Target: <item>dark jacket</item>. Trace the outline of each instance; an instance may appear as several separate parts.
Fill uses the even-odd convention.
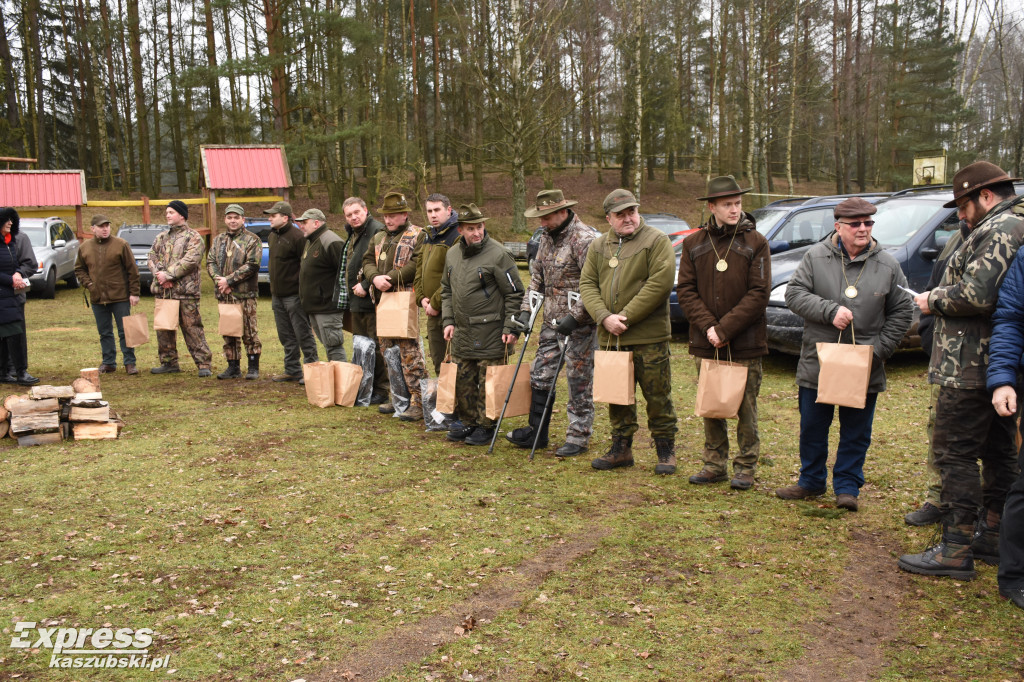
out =
[[[753,217],[746,212],[734,228],[724,228],[717,225],[713,216],[707,226],[684,238],[676,289],[679,304],[689,323],[690,354],[702,358],[714,358],[716,349],[707,339],[707,331],[713,327],[718,336],[729,348],[720,350],[720,358],[748,359],[768,355],[766,333],[766,310],[771,284],[770,248],[766,239],[757,231]],[[715,267],[721,256],[729,267],[723,272]]]
[[[370,284],[363,275],[363,258],[375,234],[379,231],[385,229],[383,224],[368,214],[365,222],[358,228],[353,228],[346,224],[345,229],[349,236],[348,243],[348,253],[346,273],[347,285],[349,289],[348,308],[352,313],[375,313],[375,305],[369,294]],[[352,288],[359,282],[363,282],[363,287],[367,292],[367,296],[361,298],[352,293]]]
[[[25,253],[32,253],[30,243],[26,252],[25,245],[29,243],[27,236],[20,233],[19,218],[14,208],[1,208],[0,213],[0,224],[5,223],[9,218],[12,222],[11,231],[11,241],[7,245],[0,236],[0,325],[15,322],[24,322],[23,303],[25,299],[24,289],[16,291],[13,284],[13,275],[19,272],[26,281],[35,272],[36,264],[34,252],[29,262]]]
[[[85,240],[80,249],[75,266],[75,274],[81,285],[88,289],[92,304],[107,304],[126,301],[132,296],[140,296],[140,284],[138,271],[134,256],[128,243],[124,240],[114,236],[104,239],[94,238]]]
[[[1010,386],[1017,387],[1017,376],[1024,363],[1024,286],[1024,259],[1018,255],[1013,261],[999,289],[996,309],[992,316],[992,328],[986,386],[990,392],[1001,386]]]
[[[345,242],[325,224],[306,238],[306,244],[300,261],[299,292],[302,308],[308,314],[339,313],[338,304],[339,270]]]
[[[268,238],[269,254],[269,275],[271,292],[273,297],[287,297],[299,294],[299,270],[302,253],[306,243],[305,237],[299,228],[290,222],[279,231],[275,228],[271,230]]]
[[[423,298],[429,298],[431,307],[440,311],[441,303],[441,281],[444,271],[447,252],[460,236],[457,229],[458,213],[453,211],[448,220],[437,228],[429,227],[424,228],[425,238],[415,275],[414,286],[416,303],[419,308]]]
[[[441,281],[442,293],[442,327],[454,325],[455,329],[452,341],[452,353],[458,359],[495,359],[503,357],[507,349],[502,340],[502,334],[518,334],[518,329],[511,324],[512,317],[519,311],[524,292],[517,265],[508,250],[485,234],[483,241],[478,245],[470,245],[461,240],[447,252],[444,274]]]

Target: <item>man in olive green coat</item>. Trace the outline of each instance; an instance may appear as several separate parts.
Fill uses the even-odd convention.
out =
[[[587,311],[599,325],[599,347],[632,352],[634,375],[647,401],[648,426],[655,443],[658,459],[655,474],[671,474],[675,472],[674,441],[677,427],[671,392],[669,296],[673,285],[675,264],[672,246],[666,234],[647,225],[637,210],[639,204],[632,193],[624,189],[616,189],[605,198],[603,208],[612,230],[597,238],[591,245],[581,274],[580,294]],[[638,429],[636,405],[609,404],[613,444],[606,454],[592,461],[593,468],[602,470],[633,465],[632,447],[633,435]]]
[[[485,391],[486,367],[493,365],[501,365],[517,338],[523,320],[515,321],[514,316],[528,319],[529,312],[519,313],[524,291],[515,261],[508,250],[487,235],[484,216],[474,203],[460,206],[458,230],[462,239],[448,250],[441,282],[442,315],[444,339],[451,342],[458,367],[456,384],[457,408],[463,427],[454,426],[448,433],[448,440],[474,445],[486,445],[491,442],[495,425],[485,414]]]

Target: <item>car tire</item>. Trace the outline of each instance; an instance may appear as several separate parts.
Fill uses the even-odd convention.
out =
[[[56,277],[56,273],[54,269],[50,269],[47,274],[46,278],[42,287],[40,290],[40,296],[45,299],[51,299],[55,298]]]
[[[69,289],[75,289],[79,288],[79,282],[76,275],[73,271],[65,280],[66,283]]]

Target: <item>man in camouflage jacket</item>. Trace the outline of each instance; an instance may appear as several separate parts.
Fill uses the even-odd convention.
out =
[[[206,340],[199,308],[200,290],[200,264],[204,254],[204,239],[187,224],[188,206],[179,200],[174,200],[168,205],[165,214],[169,229],[157,236],[148,256],[148,266],[153,274],[152,293],[159,298],[179,300],[179,325],[187,347],[198,368],[198,377],[208,377],[212,375],[210,367],[212,356]],[[161,365],[150,370],[154,374],[180,372],[175,331],[158,330],[156,334]]]
[[[258,275],[262,254],[262,243],[259,237],[245,228],[244,211],[239,204],[230,204],[225,211],[225,224],[228,230],[219,234],[213,239],[207,258],[207,270],[215,286],[215,294],[219,303],[232,304],[241,304],[243,319],[242,337],[224,337],[223,351],[229,367],[216,378],[225,379],[240,377],[240,347],[244,342],[248,361],[246,380],[254,380],[259,378],[259,360],[262,348],[258,333],[257,305],[258,297]]]
[[[528,427],[517,428],[505,437],[518,447],[532,448],[537,429],[541,430],[537,447],[547,447],[551,410],[545,411],[548,394],[553,390],[560,352],[557,336],[562,335],[566,344],[565,357],[569,396],[566,412],[568,421],[566,443],[555,452],[558,457],[575,456],[587,450],[594,417],[592,394],[594,357],[597,341],[597,327],[580,299],[570,309],[567,292],[578,292],[580,276],[590,245],[600,234],[596,229],[583,223],[571,208],[578,202],[564,199],[562,191],[553,189],[538,192],[536,205],[523,213],[528,218],[538,218],[543,228],[537,255],[531,265],[531,277],[528,291],[538,291],[544,295],[543,324],[539,336],[538,349],[531,371],[532,399]],[[523,310],[529,314],[529,293],[522,303]]]
[[[993,164],[981,160],[960,170],[954,177],[954,199],[944,206],[955,207],[970,231],[959,248],[951,256],[938,286],[914,298],[922,313],[935,315],[934,343],[929,370],[929,381],[940,386],[935,406],[934,455],[942,481],[941,501],[946,510],[941,542],[919,554],[903,555],[898,561],[902,569],[919,574],[969,579],[975,577],[973,557],[997,564],[999,527],[1006,495],[1017,474],[1013,416],[1001,417],[993,411],[986,381],[992,323],[999,287],[1024,236],[1024,211],[1013,189],[1013,178]],[[978,461],[982,462],[980,483]]]

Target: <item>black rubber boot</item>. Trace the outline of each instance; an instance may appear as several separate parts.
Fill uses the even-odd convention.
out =
[[[530,411],[528,418],[529,426],[515,429],[511,432],[506,434],[506,439],[517,447],[528,449],[532,448],[538,425],[540,429],[540,435],[537,444],[537,448],[545,448],[548,444],[548,432],[551,416],[550,409],[546,417],[542,419],[547,399],[548,393],[533,392],[532,397]]]
[[[259,366],[260,354],[251,354],[247,356],[248,360],[248,365],[247,372],[244,378],[247,380],[257,380],[259,377]]]
[[[228,360],[228,367],[221,373],[217,375],[217,379],[232,379],[241,377],[240,364],[240,360]]]

